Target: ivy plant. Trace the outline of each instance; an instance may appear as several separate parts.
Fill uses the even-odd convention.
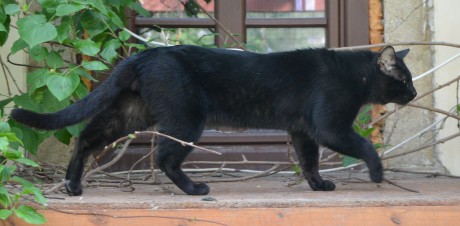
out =
[[[370,127],[368,126],[371,121],[371,116],[370,112],[372,108],[372,105],[366,105],[361,109],[356,118],[353,124],[353,128],[357,134],[358,133],[361,136],[365,138],[369,138],[370,134],[371,135],[375,128],[374,127]],[[342,157],[342,162],[343,166],[348,166],[353,164],[359,161],[359,160],[353,157],[344,155]],[[382,144],[373,144],[376,149],[381,147]]]
[[[130,34],[124,30],[126,18],[125,13],[128,8],[133,9],[145,17],[150,14],[135,0],[35,0],[27,1],[1,0],[0,5],[0,47],[4,48],[6,42],[12,29],[17,29],[19,36],[10,49],[10,54],[14,54],[24,50],[34,64],[26,65],[29,70],[26,78],[27,90],[22,90],[17,86],[18,95],[13,95],[10,88],[14,76],[10,71],[4,76],[10,76],[7,94],[0,94],[0,173],[0,219],[4,220],[14,214],[29,223],[38,224],[44,223],[45,219],[32,207],[19,204],[22,198],[32,195],[37,203],[44,204],[46,200],[39,189],[30,182],[18,176],[17,164],[23,164],[38,168],[38,164],[24,156],[24,150],[36,155],[39,144],[52,135],[63,143],[68,144],[72,136],[77,136],[82,128],[81,124],[67,127],[56,131],[41,131],[28,128],[4,116],[7,112],[5,108],[12,105],[37,112],[54,112],[62,109],[88,94],[88,81],[98,81],[92,72],[100,72],[109,70],[117,60],[144,49],[144,45],[129,43]],[[2,59],[0,62],[3,69],[9,67]]]
[[[88,94],[88,89],[83,80],[97,81],[89,72],[109,70],[116,60],[133,53],[133,49],[142,50],[145,46],[126,42],[130,37],[129,33],[123,30],[125,18],[125,8],[132,8],[144,15],[148,14],[137,1],[131,0],[40,0],[27,2],[7,0],[1,2],[0,15],[0,45],[4,44],[9,34],[12,16],[17,18],[16,26],[20,37],[14,43],[11,49],[12,54],[22,51],[26,51],[38,67],[30,71],[27,75],[27,90],[20,95],[10,96],[1,102],[0,108],[11,102],[17,106],[38,112],[52,112],[60,110]],[[72,126],[56,131],[49,132],[32,130],[13,121],[9,121],[11,128],[23,142],[25,149],[30,152],[36,154],[38,146],[43,140],[53,135],[62,142],[68,144],[72,136],[77,136],[83,125]],[[86,56],[79,62],[70,60],[63,56]]]
[[[46,222],[45,218],[32,207],[20,204],[20,199],[32,195],[37,203],[44,205],[46,200],[40,189],[35,186],[30,182],[18,176],[14,176],[14,172],[16,171],[16,163],[24,164],[33,167],[38,167],[37,163],[25,157],[22,151],[13,148],[23,144],[20,140],[12,131],[8,123],[4,122],[0,122],[0,192],[0,219],[5,220],[13,214],[31,224],[41,224]]]

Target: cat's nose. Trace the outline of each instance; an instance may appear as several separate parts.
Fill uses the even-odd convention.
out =
[[[414,97],[418,96],[417,95],[417,92],[414,88],[412,91],[413,98]]]

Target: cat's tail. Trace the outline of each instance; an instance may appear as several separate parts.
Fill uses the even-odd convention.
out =
[[[21,123],[34,128],[48,130],[54,130],[78,123],[102,111],[110,106],[116,99],[122,90],[127,88],[138,78],[134,63],[137,57],[133,56],[128,58],[115,67],[111,76],[87,96],[64,109],[54,113],[38,113],[23,109],[14,109],[11,113],[11,117],[15,120]]]

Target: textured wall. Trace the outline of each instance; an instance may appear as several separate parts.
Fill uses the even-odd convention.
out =
[[[456,0],[444,0],[440,1],[434,1],[434,11],[433,15],[434,25],[434,40],[437,41],[460,43],[460,31],[458,28],[458,23],[460,20],[460,15],[458,11],[460,8],[460,1]],[[460,175],[460,138],[458,138],[437,146],[437,152],[442,163],[451,174]],[[456,83],[435,93],[435,107],[448,111],[459,102],[460,91],[459,91]],[[460,75],[460,58],[457,58],[445,67],[436,72],[433,80],[434,84],[439,85],[451,80]],[[438,65],[455,55],[460,54],[460,49],[440,46],[435,48],[435,63]],[[458,121],[450,118],[445,124],[442,130],[439,131],[437,139],[441,139],[459,132]],[[443,117],[439,115],[435,119]]]
[[[409,0],[405,1],[395,0],[383,0],[384,12],[384,36],[385,42],[429,41],[432,39],[432,29],[431,16],[433,8],[431,0]],[[420,130],[431,124],[434,117],[433,114],[428,111],[406,107],[388,119],[384,128],[385,142],[390,148],[418,132]],[[433,148],[428,148],[423,151],[386,161],[386,167],[393,168],[407,168],[429,170],[444,170],[438,160]],[[411,46],[411,51],[405,60],[414,77],[428,70],[432,67],[433,54],[430,46]],[[411,142],[396,151],[395,153],[403,152],[432,141],[436,135],[432,132],[427,132],[415,139]],[[432,77],[429,76],[415,82],[415,87],[420,95],[432,89]],[[418,102],[423,105],[429,106],[433,106],[433,99],[431,94]],[[389,110],[394,109],[395,105],[389,104],[387,106]],[[397,49],[405,48],[407,47],[397,47]]]

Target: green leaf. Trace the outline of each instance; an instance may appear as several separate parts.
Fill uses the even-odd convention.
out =
[[[38,1],[43,8],[51,8],[55,7],[59,4],[61,4],[61,1],[51,0],[38,0]]]
[[[299,165],[297,164],[293,165],[291,168],[295,173],[295,175],[301,175],[302,171]]]
[[[22,184],[20,185],[24,188],[30,187],[34,187],[34,185],[29,181],[20,177],[16,176],[15,176],[11,178],[13,182],[14,181],[20,184]]]
[[[69,98],[67,98],[61,101],[56,98],[53,93],[49,90],[45,90],[43,93],[43,98],[41,102],[42,111],[45,112],[56,112],[63,109],[71,104]]]
[[[11,176],[11,175],[16,169],[16,167],[14,166],[9,166],[1,165],[0,163],[0,182],[3,183],[9,180]]]
[[[99,82],[86,71],[88,70],[83,69],[80,67],[71,67],[72,72],[82,77],[90,80],[94,82]]]
[[[9,146],[9,142],[7,138],[5,137],[0,137],[0,149],[1,151],[5,151],[7,150]]]
[[[36,45],[30,49],[29,54],[35,61],[40,62],[45,59],[45,58],[48,54],[48,50],[44,47],[40,45]]]
[[[74,46],[76,48],[81,52],[86,55],[91,56],[95,56],[100,50],[101,43],[96,43],[93,41],[88,39],[84,40],[78,39],[72,42],[72,43]]]
[[[4,14],[0,6],[0,46],[3,46],[8,38],[9,32],[9,28],[11,20],[9,15]]]
[[[13,212],[9,210],[5,209],[0,209],[0,219],[5,220],[10,216],[11,216]]]
[[[128,138],[133,139],[137,138],[136,137],[136,135],[134,134],[128,134]]]
[[[86,124],[85,122],[83,122],[70,126],[66,127],[67,131],[73,136],[78,137],[81,131],[85,128]]]
[[[118,56],[118,54],[117,49],[121,47],[121,43],[120,41],[116,39],[112,39],[112,40],[107,41],[104,45],[103,49],[100,54],[105,60],[111,63],[113,63]]]
[[[133,48],[137,48],[138,50],[142,50],[146,49],[145,45],[141,44],[131,43],[125,43],[125,47],[126,46]]]
[[[357,162],[358,160],[358,159],[348,156],[343,156],[342,161],[343,166],[345,167],[353,164]]]
[[[123,30],[121,31],[120,31],[118,35],[119,35],[119,39],[124,42],[128,40],[131,36],[132,35],[128,32],[124,30]]]
[[[19,148],[19,144],[20,145],[24,146],[24,144],[21,139],[23,136],[23,132],[17,128],[13,127],[12,126],[11,130],[16,136],[17,138],[21,140],[21,142],[20,143],[16,142],[17,143],[12,143],[10,144],[10,148],[14,148],[12,149],[17,150]],[[9,119],[8,123],[14,125],[14,123],[15,123],[13,119]]]
[[[37,69],[27,74],[27,85],[29,93],[31,93],[35,91],[37,89],[46,85],[46,82],[49,76],[53,75],[49,70],[45,68],[40,68],[42,69]]]
[[[56,27],[58,35],[57,34],[56,40],[60,43],[64,43],[69,37],[70,32],[71,34],[72,28],[72,22],[71,17],[67,16],[63,16],[65,17],[62,17],[60,25]]]
[[[38,149],[38,145],[48,136],[44,135],[43,135],[30,128],[16,122],[12,121],[9,123],[14,125],[12,125],[12,130],[16,133],[23,142],[25,144],[23,145],[24,149],[33,154],[36,154]]]
[[[122,21],[118,15],[112,11],[110,11],[110,13],[108,15],[110,19],[110,21],[114,24],[119,28],[123,28],[124,26],[123,22]]]
[[[19,28],[19,33],[22,39],[32,47],[38,44],[52,40],[57,36],[57,32],[55,27],[51,23],[47,22],[45,15],[37,14],[25,17],[18,20],[17,24]]]
[[[47,200],[46,199],[43,195],[41,191],[42,190],[40,190],[34,186],[24,187],[21,193],[24,194],[33,194],[35,198],[36,201],[41,204],[45,204]]]
[[[0,122],[0,133],[7,133],[11,131],[11,129],[8,123],[6,122]]]
[[[91,0],[72,0],[73,3],[76,3],[84,5],[92,5],[92,4]]]
[[[46,82],[49,89],[54,96],[60,101],[64,100],[68,97],[74,92],[78,85],[80,81],[79,77],[74,74],[70,74],[66,76],[58,75],[50,76],[47,80]]]
[[[56,16],[63,16],[67,15],[72,14],[86,8],[86,6],[85,5],[69,4],[61,4],[63,5],[59,5],[56,9]]]
[[[107,15],[107,10],[102,0],[93,0],[93,2],[92,6],[98,10],[100,12],[105,15]]]
[[[60,54],[53,50],[54,51],[51,51],[45,59],[45,60],[47,64],[50,68],[58,68],[62,67],[62,66],[64,62]]]
[[[14,209],[13,210],[17,217],[21,218],[28,223],[33,224],[42,224],[46,223],[46,219],[39,213],[33,208],[29,206],[19,206],[18,208]]]
[[[55,132],[54,135],[61,143],[68,145],[70,144],[70,139],[71,141],[72,136],[66,129],[62,129]]]
[[[9,4],[7,5],[6,5],[4,9],[6,14],[11,15],[16,15],[20,10],[19,5],[15,4]]]
[[[13,150],[3,150],[3,156],[7,158],[7,159],[14,160],[18,159],[22,157],[23,157],[23,155],[21,151]],[[2,138],[1,136],[0,139]]]
[[[130,1],[118,0],[111,0],[111,6],[117,10],[119,10],[123,3],[123,6],[125,6],[127,2],[128,4],[129,2]]]
[[[84,29],[85,30],[87,31],[91,38],[103,32],[107,29],[107,25],[102,22],[102,19],[105,19],[103,15],[99,14],[99,13],[88,10],[83,13],[80,18],[80,23]]]
[[[100,12],[104,14],[105,15],[107,14],[107,10],[102,0],[73,0],[74,3],[76,3],[84,5],[89,5],[96,9]]]
[[[75,91],[76,96],[77,94],[78,99],[82,99],[83,98],[89,94],[89,90],[88,89],[83,82],[81,82]]]
[[[22,157],[19,158],[14,161],[22,163],[29,166],[35,167],[39,167],[39,165],[37,163],[30,159]]]
[[[0,32],[8,32],[5,26],[1,23],[0,24]]]
[[[149,17],[151,16],[149,11],[146,10],[140,3],[136,1],[137,2],[134,2],[130,3],[129,7],[135,10],[140,15],[144,17]]]
[[[14,99],[12,98],[6,98],[8,99],[1,100],[0,103],[0,109],[4,109],[6,105],[7,105]]]
[[[12,199],[11,201],[10,196],[7,192],[6,194],[0,194],[0,205],[3,206],[8,207],[6,206],[11,206],[11,203]]]
[[[3,7],[0,7],[0,23],[3,23],[6,19],[8,16],[5,12],[4,13]],[[1,2],[0,1],[0,6],[3,6],[5,3]]]
[[[11,50],[12,54],[13,54],[29,46],[23,39],[20,38],[14,42],[12,47]]]
[[[457,105],[457,114],[460,114],[460,105]]]
[[[17,142],[22,144],[22,141],[17,137],[15,133],[9,132],[5,132],[7,133],[0,133],[0,137],[5,137],[7,138],[9,142]]]
[[[13,100],[15,104],[20,106],[24,108],[25,109],[35,111],[39,111],[40,109],[39,105],[35,102],[33,98],[27,93],[21,94],[23,95],[13,97]]]
[[[99,61],[93,61],[89,62],[87,61],[83,61],[81,65],[86,69],[91,70],[107,70],[109,69],[106,65]]]
[[[363,129],[365,130],[361,131],[360,135],[366,138],[369,137],[375,128],[370,128],[366,129]]]

